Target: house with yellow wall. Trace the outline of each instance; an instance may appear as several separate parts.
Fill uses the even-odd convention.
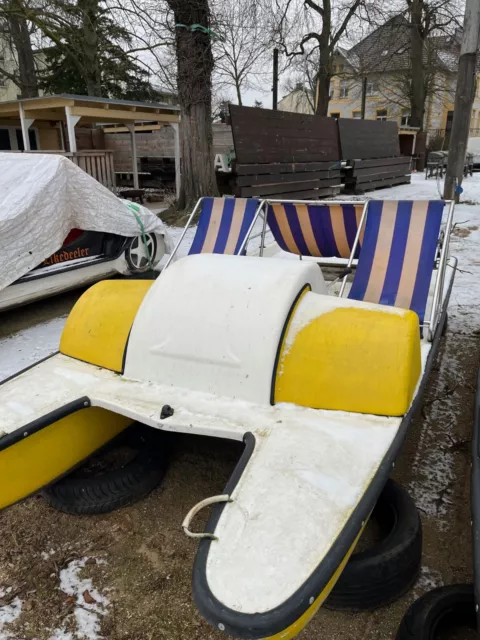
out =
[[[351,49],[338,48],[334,56],[330,92],[329,115],[338,118],[362,118],[362,90],[366,87],[365,119],[396,120],[399,126],[408,126],[410,115],[409,86],[411,74],[410,70],[410,25],[403,16],[396,16],[370,34]],[[427,84],[427,97],[423,129],[429,133],[430,140],[447,135],[452,125],[457,73],[461,42],[461,30],[454,34],[429,37],[426,44],[423,63]],[[313,114],[315,102],[313,91],[300,85],[279,101],[279,109]],[[480,136],[480,82],[477,82],[478,88],[473,108],[470,128],[472,136]]]

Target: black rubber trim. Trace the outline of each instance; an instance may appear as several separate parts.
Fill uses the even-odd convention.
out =
[[[206,567],[211,540],[203,539],[200,543],[195,562],[193,577],[193,595],[201,615],[217,629],[222,624],[222,631],[234,637],[250,640],[256,640],[274,635],[285,630],[302,616],[309,607],[311,599],[317,599],[350,549],[364,522],[372,510],[389,476],[396,458],[405,440],[412,418],[421,405],[422,397],[431,370],[441,337],[455,275],[456,265],[446,294],[432,346],[427,360],[422,382],[410,409],[402,421],[398,431],[376,474],[359,503],[327,554],[302,586],[283,603],[277,607],[265,613],[247,614],[235,611],[227,607],[214,596],[209,587],[206,575]],[[214,534],[221,512],[216,510],[208,521],[205,531]],[[235,480],[234,485],[238,482],[238,467],[234,471]],[[229,481],[225,493],[231,493],[232,489]]]
[[[34,270],[30,271],[19,279],[10,284],[9,286],[13,286],[17,284],[24,284],[55,275],[57,275],[76,270],[103,263],[116,261],[120,257],[125,250],[127,242],[131,238],[127,238],[117,253],[110,256],[101,257],[97,260],[92,260],[82,264],[73,265],[64,269],[60,269],[36,275],[29,275],[34,274]],[[64,263],[68,266],[68,261]]]
[[[29,365],[23,369],[15,373],[0,381],[0,386],[4,384],[21,375],[39,364],[44,362],[49,359],[59,354],[58,350],[40,359]]]
[[[127,355],[127,351],[132,330],[135,317],[128,333],[128,334],[124,349],[122,359],[121,372],[120,370],[121,375],[123,375],[125,371],[126,359]]]
[[[299,300],[306,290],[311,290],[311,285],[309,284],[304,285],[293,301],[288,313],[281,333],[279,342],[274,362],[272,377],[270,397],[270,403],[273,407],[275,403],[275,385],[278,366],[282,350],[284,340],[291,317]]]
[[[65,405],[56,409],[55,410],[0,438],[0,452],[11,446],[21,441],[57,421],[82,409],[92,406],[90,400],[86,395]]]
[[[472,447],[471,497],[472,527],[473,562],[474,580],[474,590],[475,602],[477,606],[476,611],[477,627],[480,631],[480,609],[478,606],[480,603],[480,369],[477,376],[477,383],[474,410],[474,418]]]

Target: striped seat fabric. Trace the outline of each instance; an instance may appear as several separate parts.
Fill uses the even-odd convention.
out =
[[[300,256],[350,258],[355,238],[361,219],[364,203],[354,204],[335,204],[277,203],[268,204],[267,222],[276,241],[283,250]],[[358,257],[360,247],[363,239],[361,234],[355,257]]]
[[[362,250],[349,295],[353,299],[394,306],[415,311],[423,324],[434,263],[441,222],[445,203],[441,201],[369,201]]]
[[[218,198],[206,197],[202,199],[199,221],[196,232],[189,254],[206,253],[215,253],[237,255],[253,222],[259,203],[256,199]]]

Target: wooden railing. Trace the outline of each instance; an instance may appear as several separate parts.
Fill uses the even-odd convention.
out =
[[[94,178],[110,190],[116,193],[116,182],[112,150],[91,150],[72,152],[68,152],[56,150],[40,150],[36,151],[10,151],[7,153],[34,153],[63,155],[68,158],[83,170]]]
[[[113,150],[96,150],[92,151],[65,152],[61,155],[66,155],[78,166],[102,184],[112,191],[116,192],[116,186],[113,156]]]

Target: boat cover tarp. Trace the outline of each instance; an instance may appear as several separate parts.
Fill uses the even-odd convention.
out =
[[[111,233],[131,237],[142,233],[139,217],[146,233],[154,231],[165,236],[167,253],[172,249],[168,234],[162,221],[146,208],[122,200],[64,156],[52,154],[23,154],[0,153],[0,289],[4,288],[34,268],[60,248],[72,228]]]

